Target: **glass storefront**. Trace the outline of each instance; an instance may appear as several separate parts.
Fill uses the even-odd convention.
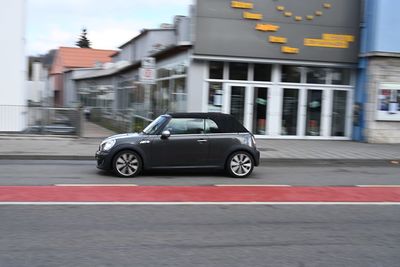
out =
[[[210,62],[208,70],[209,78],[207,82],[208,96],[206,111],[229,113],[236,117],[248,129],[257,136],[266,136],[312,138],[350,138],[351,118],[349,112],[353,88],[351,84],[352,70],[347,68],[332,68],[273,64],[225,62]]]

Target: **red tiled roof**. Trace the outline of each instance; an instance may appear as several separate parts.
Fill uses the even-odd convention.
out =
[[[66,47],[60,47],[56,53],[56,57],[52,66],[51,70],[51,74],[56,74],[61,73],[67,69],[72,68],[87,68],[94,67],[96,63],[100,62],[102,63],[111,62],[111,56],[118,52],[114,50],[105,50],[84,48]]]

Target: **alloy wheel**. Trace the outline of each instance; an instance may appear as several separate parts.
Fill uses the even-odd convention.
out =
[[[141,163],[140,159],[136,153],[130,152],[121,152],[116,158],[114,162],[114,169],[117,173],[119,175],[125,177],[132,177],[138,174],[141,168]]]
[[[253,162],[249,155],[248,155],[244,153],[238,153],[233,155],[230,161],[230,169],[233,175],[237,177],[244,177],[250,174],[253,168]]]

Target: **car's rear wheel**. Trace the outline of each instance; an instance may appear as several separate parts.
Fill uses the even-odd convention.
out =
[[[248,176],[252,173],[254,166],[254,161],[252,157],[249,153],[242,151],[232,153],[228,159],[226,169],[229,175],[236,178],[244,178]]]
[[[113,163],[113,169],[116,174],[121,177],[134,177],[138,175],[139,175],[142,170],[142,161],[140,157],[136,152],[130,151],[126,150],[128,151],[123,151],[118,153],[115,157]]]

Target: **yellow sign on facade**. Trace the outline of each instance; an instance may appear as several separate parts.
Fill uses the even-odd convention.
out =
[[[244,12],[243,15],[244,18],[248,19],[257,20],[261,20],[263,17],[264,16],[260,13],[254,13],[248,12]]]
[[[349,45],[347,41],[337,40],[331,40],[317,39],[305,38],[304,40],[304,44],[305,46],[316,47],[335,48],[348,48],[349,46]]]
[[[290,17],[294,14],[291,12],[284,12],[284,14],[286,17]]]
[[[262,31],[275,32],[279,30],[280,26],[269,24],[257,24],[255,28],[257,30]]]
[[[289,54],[297,54],[299,53],[299,49],[297,48],[286,46],[282,46],[281,48],[281,52]]]
[[[284,11],[285,9],[285,7],[283,6],[278,6],[275,8],[279,11]]]
[[[244,2],[238,1],[231,1],[231,7],[235,8],[246,9],[252,9],[254,5],[253,4],[253,3]]]
[[[324,40],[336,41],[340,41],[353,42],[355,41],[355,37],[352,35],[348,35],[330,34],[323,34],[322,36]]]
[[[269,42],[274,43],[279,43],[283,44],[287,43],[287,38],[283,37],[275,36],[269,36]]]
[[[323,12],[321,11],[316,11],[315,14],[317,16],[322,16],[323,14]]]

